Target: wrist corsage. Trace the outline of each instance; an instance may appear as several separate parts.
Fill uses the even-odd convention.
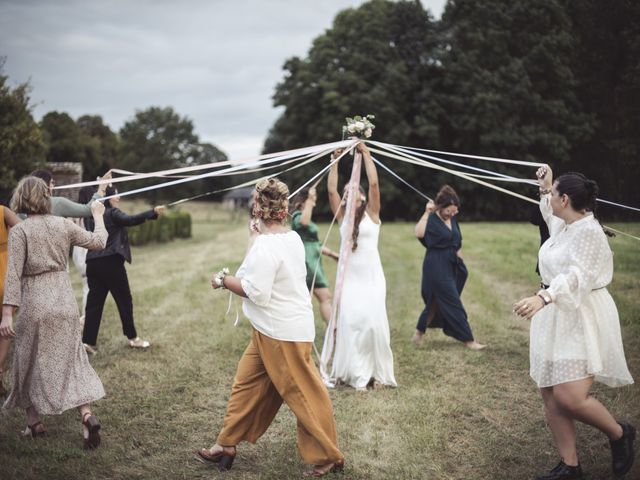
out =
[[[225,267],[217,273],[214,277],[213,280],[218,287],[224,289],[226,288],[223,281],[224,277],[228,275],[230,273],[228,268],[226,267]]]

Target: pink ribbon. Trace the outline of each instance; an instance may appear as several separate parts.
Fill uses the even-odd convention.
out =
[[[320,372],[324,382],[327,386],[331,387],[335,386],[334,380],[330,378],[329,367],[334,351],[334,347],[337,330],[337,320],[343,285],[349,258],[353,245],[353,240],[352,236],[355,222],[356,204],[356,200],[359,194],[359,187],[361,171],[362,156],[360,152],[356,152],[355,156],[350,180],[347,187],[348,195],[345,216],[343,220],[347,222],[347,227],[345,235],[342,239],[341,244],[339,258],[338,262],[331,317],[325,333],[325,338],[320,359]]]

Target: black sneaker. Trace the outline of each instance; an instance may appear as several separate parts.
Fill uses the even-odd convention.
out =
[[[546,474],[536,477],[536,480],[584,480],[583,474],[580,465],[576,466],[570,466],[566,464],[561,460],[559,464],[554,468]]]
[[[614,441],[610,440],[610,444],[612,455],[612,468],[614,475],[619,476],[626,474],[632,467],[634,460],[634,442],[636,434],[636,429],[628,423],[622,421],[618,421],[623,430],[623,434],[621,438]]]

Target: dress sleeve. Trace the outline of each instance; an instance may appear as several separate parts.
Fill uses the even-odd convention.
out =
[[[302,213],[299,209],[293,213],[291,223],[291,228],[296,231],[302,228],[306,228],[306,227],[302,225],[300,220],[301,220]]]
[[[90,206],[91,201],[85,205],[74,202],[64,197],[53,197],[51,201],[56,202],[52,206],[52,214],[57,216],[68,217],[90,217],[92,214]]]
[[[555,235],[558,232],[563,228],[565,224],[563,220],[558,217],[554,216],[552,208],[550,204],[550,198],[547,194],[543,196],[541,196],[539,206],[541,215],[548,227],[549,232],[551,236]]]
[[[89,250],[100,250],[104,249],[109,234],[103,224],[99,225],[95,225],[95,228],[93,232],[88,231],[80,227],[71,221],[66,219],[65,225],[70,238],[71,245],[85,248]]]
[[[27,251],[26,235],[22,229],[12,228],[9,235],[8,244],[8,262],[4,288],[4,295],[3,304],[20,307],[21,303],[21,284],[26,256]]]
[[[570,310],[574,310],[578,308],[589,293],[595,288],[602,286],[596,284],[603,262],[612,261],[611,252],[603,232],[595,228],[589,228],[577,233],[569,253],[569,260],[567,269],[553,278],[547,291],[559,308]]]
[[[279,267],[280,263],[267,246],[261,237],[258,237],[245,259],[241,268],[243,271],[241,282],[242,287],[248,298],[257,305],[263,307],[269,303],[276,274]]]

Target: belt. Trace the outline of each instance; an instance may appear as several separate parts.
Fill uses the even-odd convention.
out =
[[[542,281],[540,284],[540,288],[545,290],[549,288],[551,286],[544,284]],[[606,288],[608,286],[606,285],[601,287],[600,287],[590,290],[593,291],[594,291]]]

